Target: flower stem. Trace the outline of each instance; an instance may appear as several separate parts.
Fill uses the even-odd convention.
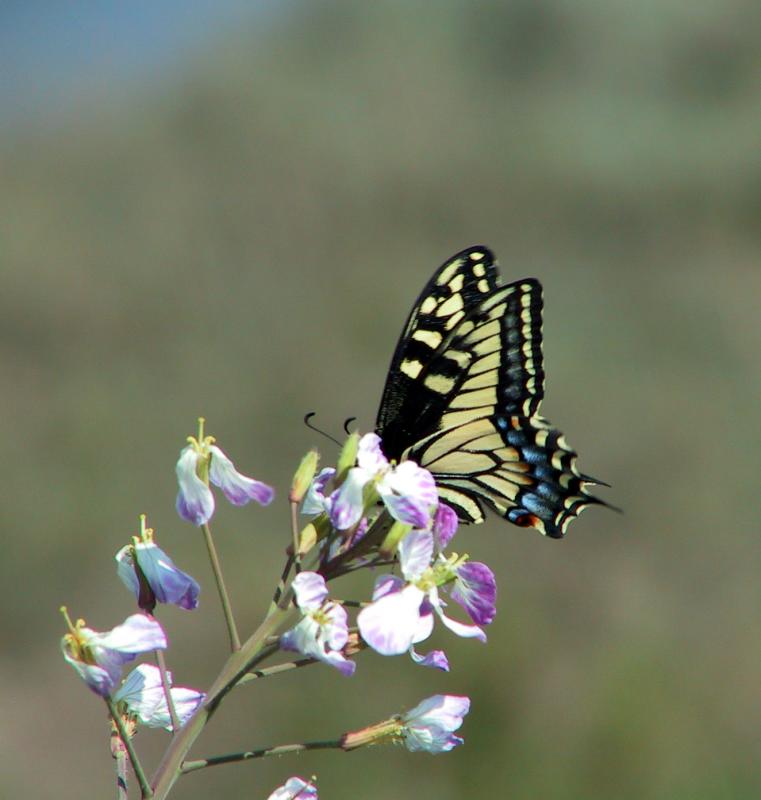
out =
[[[146,798],[153,798],[153,793],[134,749],[129,735],[125,727],[124,722],[121,716],[118,712],[110,696],[104,698],[112,719],[118,731],[122,742],[127,751],[134,772],[141,790],[141,797]]]
[[[295,609],[290,608],[292,593],[289,589],[281,599],[279,606],[265,618],[259,627],[241,647],[239,651],[233,651],[208,692],[206,700],[173,738],[165,753],[152,781],[155,800],[164,800],[179,776],[182,765],[186,755],[226,695],[248,671],[251,665],[255,663],[269,636],[289,625],[295,615]]]
[[[184,774],[201,769],[213,766],[244,761],[258,758],[302,752],[307,750],[342,749],[342,739],[332,740],[307,742],[273,747],[216,756],[205,759],[184,762],[180,771]]]
[[[287,559],[282,572],[281,577],[275,590],[268,613],[272,613],[277,607],[282,595],[295,558],[294,554],[290,554]]]
[[[254,680],[267,677],[284,672],[310,665],[312,664],[319,663],[316,659],[309,657],[304,658],[256,670],[250,671],[237,682],[236,686],[241,686]]]
[[[319,571],[327,581],[345,573],[351,561],[368,552],[381,543],[393,523],[393,519],[385,509],[370,527],[363,538],[348,549],[326,563]]]
[[[295,559],[295,571],[297,575],[301,570],[301,555],[299,551],[300,547],[300,542],[298,520],[298,509],[299,505],[297,502],[291,501],[290,505],[291,513],[291,522],[293,542],[293,551]]]
[[[174,735],[179,729],[181,725],[174,703],[171,693],[171,688],[167,671],[165,658],[162,649],[154,651],[157,664],[161,677],[163,689],[172,724],[172,734]]]
[[[114,723],[111,727],[111,752],[116,764],[117,800],[128,800],[128,763],[129,759],[127,751]]]
[[[241,646],[240,639],[234,619],[228,594],[222,573],[220,563],[208,524],[201,525],[208,552],[218,589],[229,634],[231,649],[234,652],[240,650]]]

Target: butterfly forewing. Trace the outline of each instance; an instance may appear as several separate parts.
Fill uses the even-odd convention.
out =
[[[378,414],[376,428],[382,435],[385,452],[389,458],[398,459],[404,450],[424,433],[434,430],[447,403],[447,394],[425,382],[433,360],[464,315],[498,287],[498,276],[492,253],[485,247],[472,247],[458,253],[441,266],[427,284],[412,309],[399,340],[391,363]],[[440,366],[442,376],[459,369],[457,362],[447,358]]]
[[[532,278],[500,286],[493,258],[487,248],[475,247],[456,255],[434,274],[414,307],[395,352],[379,412],[377,428],[390,458],[410,457],[433,473],[442,499],[454,507],[462,522],[483,522],[483,503],[519,526],[535,528],[552,537],[561,538],[571,520],[588,505],[601,502],[586,493],[583,480],[576,468],[576,454],[538,413],[544,387],[541,341],[542,286]]]

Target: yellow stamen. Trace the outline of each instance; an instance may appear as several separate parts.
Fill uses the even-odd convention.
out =
[[[84,624],[84,620],[78,620],[77,627],[73,624],[69,616],[67,607],[62,605],[59,609],[63,616],[67,626],[71,634],[76,637],[78,633],[78,628],[80,624]]]

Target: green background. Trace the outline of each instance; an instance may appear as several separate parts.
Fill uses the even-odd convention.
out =
[[[104,708],[59,657],[60,603],[98,629],[108,629],[132,612],[133,601],[115,577],[113,558],[146,512],[162,546],[203,583],[202,607],[193,614],[162,608],[176,683],[205,687],[225,657],[226,639],[199,532],[176,518],[174,462],[199,413],[241,469],[276,486],[280,497],[269,509],[220,507],[213,524],[241,627],[249,632],[267,606],[289,535],[286,491],[298,458],[316,444],[330,464],[336,449],[301,424],[307,410],[335,434],[349,415],[371,430],[390,356],[408,309],[434,268],[453,252],[479,242],[495,249],[506,280],[536,275],[545,287],[546,413],[581,453],[581,468],[614,484],[603,495],[626,513],[591,510],[557,543],[495,519],[461,532],[454,548],[492,565],[499,583],[499,610],[486,646],[437,633],[453,664],[449,676],[364,653],[352,680],[319,666],[242,688],[222,709],[192,753],[196,756],[337,735],[444,691],[472,696],[462,749],[437,758],[390,748],[308,755],[220,768],[183,779],[176,797],[264,797],[290,774],[318,775],[321,798],[550,798],[554,800],[752,798],[761,794],[759,436],[761,255],[760,20],[756,2],[510,0],[505,3],[302,3],[213,37],[171,70],[155,69],[136,86],[87,88],[70,111],[5,129],[0,140],[0,364],[3,414],[2,525],[2,796],[81,798],[115,794]],[[142,731],[136,744],[152,768],[164,734]],[[363,575],[344,596],[366,595],[371,577]]]

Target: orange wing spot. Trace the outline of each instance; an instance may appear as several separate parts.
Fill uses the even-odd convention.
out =
[[[523,527],[538,527],[541,523],[540,518],[535,515],[530,513],[526,513],[512,520],[516,525]]]

